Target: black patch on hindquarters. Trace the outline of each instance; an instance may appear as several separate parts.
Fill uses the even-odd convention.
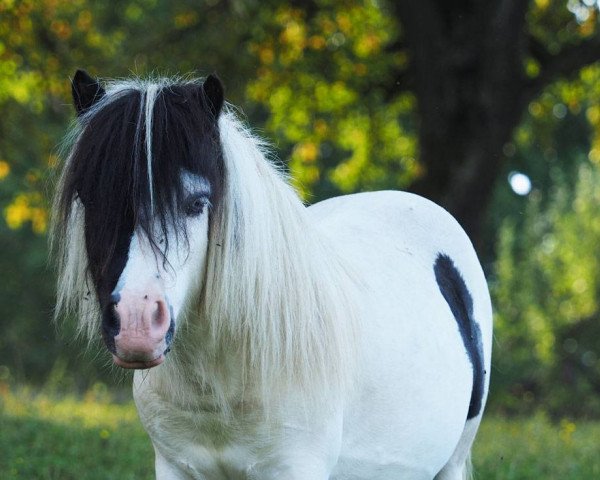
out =
[[[441,293],[448,304],[457,322],[461,336],[473,369],[473,385],[467,420],[475,417],[480,413],[483,401],[485,372],[483,362],[483,349],[480,328],[473,316],[473,300],[462,276],[449,256],[440,253],[435,261],[434,268],[435,277]]]

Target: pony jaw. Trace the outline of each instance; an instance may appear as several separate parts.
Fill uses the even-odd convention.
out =
[[[125,369],[149,369],[157,366],[163,363],[165,359],[165,355],[164,353],[155,359],[150,361],[126,361],[114,354],[112,354],[113,361],[115,365]]]

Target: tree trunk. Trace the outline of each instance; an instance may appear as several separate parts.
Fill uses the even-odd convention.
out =
[[[389,4],[401,22],[407,48],[411,53],[411,75],[414,79],[415,91],[418,103],[420,160],[425,172],[412,186],[412,190],[444,206],[455,216],[478,246],[480,239],[482,220],[503,161],[503,147],[510,139],[523,107],[522,94],[524,79],[521,54],[525,40],[524,24],[527,1],[492,0],[487,2],[467,1],[424,0],[418,1],[405,0]]]

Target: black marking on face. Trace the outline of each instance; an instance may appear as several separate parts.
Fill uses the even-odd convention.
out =
[[[484,393],[484,383],[485,373],[483,362],[483,350],[480,327],[473,317],[473,300],[462,276],[449,256],[439,253],[434,265],[434,271],[437,283],[442,294],[455,318],[473,370],[473,385],[467,419],[475,418],[481,411]]]
[[[120,318],[116,310],[116,307],[121,298],[120,293],[114,293],[110,295],[110,300],[103,310],[102,315],[102,324],[101,328],[102,336],[109,351],[116,354],[115,340],[113,339],[120,333]]]

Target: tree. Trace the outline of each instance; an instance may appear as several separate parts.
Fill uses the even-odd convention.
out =
[[[538,190],[528,199],[524,217],[517,223],[512,219],[506,220],[500,229],[498,254],[492,288],[497,313],[495,319],[496,350],[504,353],[495,356],[493,380],[494,404],[510,412],[524,412],[542,405],[556,416],[573,415],[599,416],[600,412],[600,337],[599,333],[600,303],[600,254],[598,250],[600,239],[600,220],[597,214],[600,193],[597,186],[600,181],[600,168],[589,164],[581,164],[574,187],[559,180],[548,200]]]
[[[418,167],[405,153],[405,162],[395,164],[411,181],[410,189],[441,204],[454,214],[478,244],[482,223],[494,184],[505,161],[504,147],[511,139],[525,108],[545,87],[558,78],[574,76],[582,67],[600,59],[600,40],[597,3],[590,0],[561,2],[550,0],[493,0],[489,1],[461,0],[415,0],[376,2],[315,1],[293,1],[291,7],[279,9],[269,33],[256,49],[264,68],[253,88],[263,87],[254,97],[269,108],[272,127],[280,133],[286,130],[282,109],[290,107],[289,103],[276,104],[271,96],[265,94],[265,88],[286,85],[295,97],[310,89],[307,74],[312,76],[313,84],[338,82],[344,94],[359,103],[363,101],[389,111],[407,125],[405,111],[391,108],[409,92],[416,98],[415,120],[418,143]],[[324,60],[318,61],[315,51],[320,36],[324,39],[323,47],[331,47]],[[304,137],[318,137],[318,124],[305,121]],[[301,147],[298,131],[286,134],[296,149]],[[350,158],[362,146],[349,144]],[[312,110],[316,117],[323,109],[316,105]],[[342,154],[337,163],[348,163]],[[373,155],[372,162],[376,167],[379,160]],[[343,181],[336,184],[344,190]]]
[[[3,217],[0,227],[0,264],[8,282],[0,290],[1,326],[7,333],[0,341],[0,357],[20,379],[44,378],[50,359],[76,351],[50,342],[53,287],[51,273],[46,269],[44,233],[47,221],[47,174],[57,162],[57,145],[73,116],[68,80],[76,68],[87,68],[92,74],[108,77],[197,71],[198,76],[217,71],[227,85],[227,99],[243,107],[253,127],[267,134],[291,170],[297,186],[308,201],[361,190],[411,187],[450,208],[471,232],[477,234],[493,182],[503,168],[529,169],[532,174],[560,169],[574,158],[570,154],[550,163],[546,150],[562,151],[549,140],[566,137],[564,123],[576,116],[578,135],[568,137],[585,161],[600,162],[600,68],[584,68],[577,83],[560,83],[536,97],[553,79],[573,73],[596,58],[598,12],[592,0],[479,1],[433,0],[306,0],[302,1],[192,0],[125,0],[121,2],[78,0],[0,0],[0,211]],[[525,201],[508,192],[496,211],[503,216]],[[529,113],[514,133],[524,108]],[[82,362],[72,361],[70,368],[81,370]],[[550,186],[555,176],[548,174],[544,181]],[[495,231],[501,222],[496,218],[490,228]],[[526,149],[519,138],[528,138]]]

